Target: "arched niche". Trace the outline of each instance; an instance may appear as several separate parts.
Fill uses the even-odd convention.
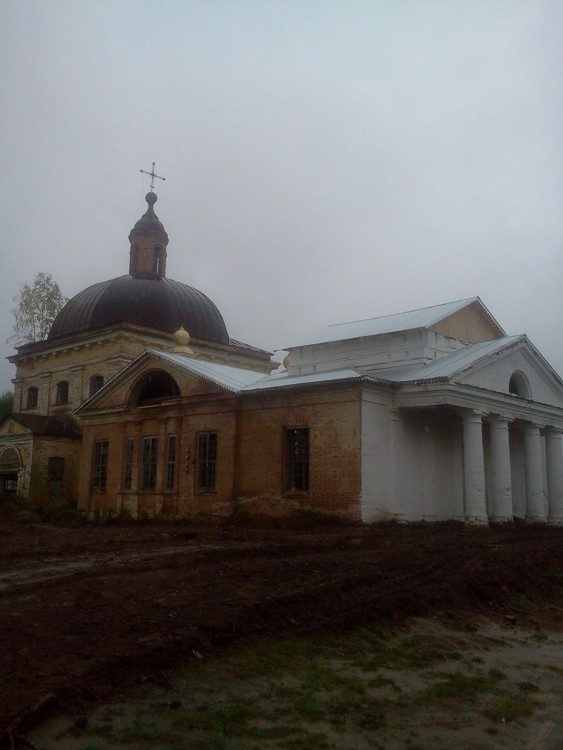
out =
[[[7,447],[0,455],[0,496],[4,493],[16,493],[18,489],[18,477],[21,467],[21,458],[19,452],[13,447]]]
[[[151,370],[141,376],[132,389],[129,401],[131,407],[156,404],[164,400],[180,396],[180,390],[174,378],[167,372],[163,370]]]
[[[514,371],[509,380],[509,384],[508,389],[510,394],[522,398],[531,398],[531,391],[528,379],[521,371]]]

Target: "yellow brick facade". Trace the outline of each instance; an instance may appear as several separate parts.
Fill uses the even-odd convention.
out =
[[[134,516],[144,515],[191,516],[203,514],[230,515],[238,509],[270,510],[284,506],[340,515],[358,520],[361,483],[361,400],[359,386],[317,387],[286,393],[236,396],[192,376],[174,373],[181,396],[155,405],[137,405],[130,403],[136,384],[152,369],[150,363],[130,379],[126,378],[98,404],[82,411],[83,436],[79,496],[79,508],[87,514],[127,512]],[[292,491],[288,483],[288,429],[308,430],[309,442],[309,487],[302,491]],[[213,491],[198,491],[198,436],[202,433],[214,433],[218,438]],[[157,437],[158,449],[155,488],[142,489],[142,458],[143,440]],[[105,487],[92,487],[94,455],[101,442],[107,443],[108,453]],[[176,444],[173,487],[167,488],[168,470],[167,447],[170,435],[175,436]],[[126,457],[127,440],[133,443],[133,455],[130,467]],[[125,487],[127,470],[130,474],[130,488]]]

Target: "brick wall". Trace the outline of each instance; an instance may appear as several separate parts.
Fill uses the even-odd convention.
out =
[[[237,496],[245,498],[264,495],[278,498],[295,499],[304,508],[359,517],[358,502],[361,484],[360,441],[360,397],[358,388],[333,387],[327,388],[317,387],[300,391],[286,391],[275,394],[262,394],[242,402],[239,417],[239,437],[237,443]],[[309,473],[309,492],[290,493],[287,484],[287,442],[285,432],[287,428],[308,428],[310,456]]]
[[[360,396],[357,388],[313,388],[299,393],[287,391],[273,395],[268,393],[237,400],[228,394],[213,393],[213,387],[192,380],[191,385],[182,382],[181,391],[190,395],[174,404],[129,409],[125,412],[110,414],[84,414],[80,485],[80,506],[84,511],[129,509],[133,514],[142,512],[150,514],[164,512],[174,515],[213,514],[230,514],[239,498],[269,498],[273,504],[281,499],[295,501],[301,508],[359,517],[358,502],[361,482],[360,449]],[[290,493],[286,485],[287,458],[285,454],[285,432],[287,428],[308,428],[310,437],[310,485],[308,492]],[[201,432],[217,432],[216,485],[214,491],[199,493],[196,487],[197,435]],[[140,454],[143,435],[159,437],[157,485],[153,492],[139,490]],[[110,447],[106,488],[104,492],[90,489],[93,448],[95,440],[109,440]],[[171,492],[165,488],[167,437],[170,433],[177,435],[176,486]],[[131,491],[123,489],[124,445],[127,438],[134,438],[135,453]]]

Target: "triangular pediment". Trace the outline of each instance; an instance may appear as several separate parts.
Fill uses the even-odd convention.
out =
[[[41,415],[21,413],[15,413],[4,418],[4,421],[0,422],[0,435],[13,434],[31,434],[45,436],[50,436],[74,439],[80,438],[81,434],[78,426],[75,420],[72,416],[67,414],[49,415]]]
[[[165,373],[173,379],[174,385],[169,394],[161,398],[152,399],[152,404],[191,396],[236,393],[250,383],[261,380],[265,377],[263,373],[202,360],[189,356],[153,350],[146,350],[119,372],[101,389],[76,410],[81,416],[97,410],[122,408],[136,402],[136,388],[153,373]]]
[[[13,416],[6,416],[0,424],[0,437],[21,434],[32,434],[32,430],[30,428],[23,425]]]
[[[509,343],[488,356],[483,357],[451,377],[451,382],[474,386],[493,391],[563,408],[563,381],[525,336],[506,339]]]

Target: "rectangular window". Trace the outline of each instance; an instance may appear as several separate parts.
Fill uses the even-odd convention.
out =
[[[105,489],[107,482],[107,474],[109,447],[109,441],[106,440],[94,441],[93,452],[92,481],[92,488]]]
[[[217,437],[217,432],[198,433],[197,452],[196,479],[196,487],[199,492],[215,492],[216,482]]]
[[[304,492],[309,490],[309,429],[305,428],[293,428],[286,430],[287,440],[288,471],[287,482],[287,487],[289,491],[296,492]]]
[[[166,484],[166,490],[170,490],[174,489],[175,483],[176,448],[176,435],[168,435],[167,452]]]
[[[30,409],[32,408],[36,408],[38,404],[38,387],[30,387],[27,392],[27,399],[26,408]]]
[[[123,484],[124,489],[129,490],[132,488],[133,469],[134,447],[134,438],[127,438],[125,445],[124,465]]]
[[[63,484],[65,467],[65,459],[62,457],[57,456],[48,458],[48,482],[49,490],[53,492],[59,491],[63,488]]]
[[[57,480],[62,481],[64,477],[65,459],[62,457],[54,456],[56,457],[48,457],[48,474],[49,480]]]
[[[68,403],[69,399],[69,385],[68,381],[60,381],[56,387],[55,401],[56,405],[60,405]]]
[[[154,490],[156,487],[158,450],[158,437],[143,437],[142,448],[141,477],[141,489],[146,490]]]

